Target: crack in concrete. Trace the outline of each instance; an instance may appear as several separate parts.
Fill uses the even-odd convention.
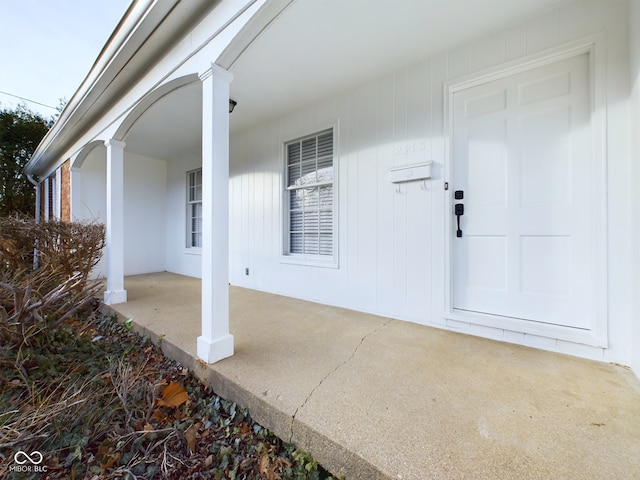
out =
[[[389,319],[368,333],[364,335],[349,357],[339,364],[331,371],[314,387],[301,405],[297,407],[292,417],[290,428],[290,435],[288,443],[292,443],[294,432],[294,423],[299,410],[303,408],[311,398],[316,390],[332,375],[339,369],[351,361],[355,356],[358,350],[367,338],[375,334],[390,323],[394,319]]]

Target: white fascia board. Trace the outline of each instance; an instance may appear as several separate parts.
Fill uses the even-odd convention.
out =
[[[234,0],[217,4],[216,8],[200,16],[189,28],[188,32],[183,28],[182,32],[170,38],[166,30],[154,34],[153,43],[157,44],[171,40],[171,49],[162,49],[162,56],[133,77],[124,78],[120,75],[112,81],[111,90],[121,93],[116,97],[107,91],[100,100],[102,107],[97,118],[94,111],[84,117],[81,124],[73,127],[69,124],[65,128],[74,134],[72,138],[63,139],[62,135],[67,133],[59,134],[56,140],[58,147],[56,154],[52,154],[52,148],[48,147],[47,162],[40,158],[36,172],[39,176],[43,176],[55,170],[56,166],[65,158],[73,157],[82,147],[96,138],[105,139],[112,138],[120,126],[119,120],[128,114],[142,98],[157,87],[173,79],[186,75],[204,71],[203,64],[210,68],[212,60],[218,59],[230,42],[236,43],[236,37],[248,21],[252,20],[269,0],[244,0],[240,3]],[[174,16],[181,14],[174,11],[166,23],[175,25]],[[125,69],[130,70],[132,64],[127,64]],[[151,53],[158,55],[157,49]],[[105,98],[110,101],[105,104]]]
[[[87,114],[92,110],[101,111],[116,101],[118,95],[122,93],[119,88],[113,88],[114,79],[123,75],[136,76],[143,67],[156,55],[157,51],[150,49],[140,49],[143,45],[173,11],[180,0],[143,0],[133,4],[127,11],[106,44],[86,77],[61,114],[59,118],[40,144],[25,168],[26,174],[37,175],[61,159],[57,158],[83,131],[90,126],[95,116]],[[179,21],[166,22],[169,28],[169,33],[175,36],[180,34],[184,27]],[[207,5],[207,0],[192,0],[190,7]],[[184,21],[190,21],[188,14]]]

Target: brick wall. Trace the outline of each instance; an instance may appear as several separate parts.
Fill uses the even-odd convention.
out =
[[[40,218],[43,222],[46,219],[54,219],[58,211],[62,221],[71,222],[71,183],[70,160],[66,160],[57,172],[44,179],[39,185],[40,191]],[[59,205],[55,202],[59,201]]]
[[[60,197],[61,204],[60,208],[61,220],[67,222],[71,222],[71,188],[70,165],[70,158],[61,167],[61,174]]]

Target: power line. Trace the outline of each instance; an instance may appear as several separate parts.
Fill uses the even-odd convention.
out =
[[[37,104],[54,110],[57,110],[57,108],[49,105],[47,105],[37,101],[31,100],[27,98],[12,94],[8,93],[9,92],[0,91],[0,94],[2,94],[10,96],[25,101]]]

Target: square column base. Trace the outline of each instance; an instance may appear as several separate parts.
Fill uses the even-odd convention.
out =
[[[225,358],[231,357],[234,353],[234,337],[230,334],[211,341],[201,336],[197,337],[197,353],[198,357],[207,363],[214,363]]]
[[[104,303],[107,305],[111,305],[121,303],[127,303],[127,290],[116,290],[114,291],[104,291]]]

